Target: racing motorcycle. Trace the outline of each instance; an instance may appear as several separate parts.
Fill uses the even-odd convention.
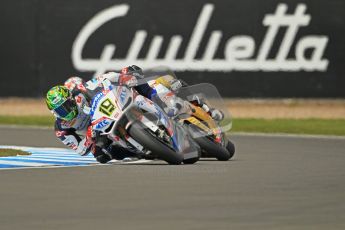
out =
[[[90,113],[92,129],[100,135],[110,141],[110,145],[117,145],[130,150],[136,154],[138,158],[147,159],[151,159],[155,158],[163,160],[170,164],[192,164],[198,161],[200,156],[200,148],[181,125],[170,119],[162,109],[150,100],[137,93],[134,88],[130,88],[124,85],[114,85],[109,82],[105,85],[103,90],[95,95],[92,100]]]
[[[232,128],[231,116],[228,113],[228,109],[225,107],[222,99],[216,87],[207,83],[198,84],[189,86],[184,82],[185,86],[174,92],[173,100],[179,99],[184,104],[179,112],[174,118],[174,120],[184,125],[191,135],[201,148],[201,157],[214,157],[221,161],[226,161],[232,158],[235,152],[235,146],[225,134]],[[222,121],[215,121],[207,111],[192,103],[196,97],[200,100],[206,101],[208,105],[214,108],[219,108],[223,113],[224,117]],[[171,91],[161,84],[156,80],[150,82],[151,87],[155,88],[160,98],[166,98],[171,97]],[[167,77],[177,79],[172,71],[162,72],[156,73],[156,78],[159,74],[163,78]],[[163,108],[168,108],[167,103],[168,99],[159,104]]]
[[[232,158],[235,152],[235,145],[227,138],[225,133],[217,122],[213,120],[211,116],[201,108],[192,104],[193,103],[187,103],[190,109],[190,113],[181,114],[177,116],[178,121],[187,126],[194,140],[198,143],[202,150],[202,157],[214,157],[221,161],[226,161]]]

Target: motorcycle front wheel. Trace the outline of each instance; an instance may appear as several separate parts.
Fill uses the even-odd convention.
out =
[[[182,163],[183,161],[183,155],[178,153],[174,151],[156,138],[144,125],[138,122],[134,122],[130,127],[128,130],[128,132],[136,141],[149,150],[151,150],[154,154],[158,156],[158,158],[165,161],[170,164],[174,165],[178,165]]]
[[[194,139],[198,144],[201,148],[203,152],[206,152],[206,156],[202,153],[201,157],[207,157],[211,156],[216,158],[217,160],[222,161],[226,161],[232,158],[235,152],[235,147],[233,143],[229,140],[226,140],[226,146],[224,147],[217,143],[212,140],[207,136],[202,135],[201,130],[193,125],[190,125],[190,127],[193,137],[193,133],[200,133],[199,137],[194,138]]]

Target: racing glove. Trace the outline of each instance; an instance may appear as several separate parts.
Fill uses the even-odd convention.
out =
[[[209,108],[209,106],[200,98],[196,95],[194,95],[192,100],[191,102],[202,108],[205,112],[209,113],[209,114],[214,120],[219,121],[223,120],[224,119],[224,115],[223,112],[217,109],[213,108]]]
[[[121,85],[125,85],[129,87],[134,87],[138,85],[138,81],[136,77],[135,76],[127,75],[121,75],[119,83]]]
[[[138,85],[138,79],[145,77],[141,68],[135,65],[131,65],[133,66],[129,66],[122,69],[121,72],[120,83],[128,86],[129,87],[134,87]]]
[[[133,66],[129,66],[122,69],[121,72],[122,74],[135,76],[135,77],[139,78],[143,78],[144,76],[143,72],[141,68],[135,65],[131,65]]]
[[[182,87],[182,85],[181,81],[176,79],[176,80],[171,83],[170,87],[172,91],[176,91]]]
[[[222,111],[217,109],[211,108],[209,111],[209,113],[214,120],[219,121],[223,120],[224,116],[224,115]]]

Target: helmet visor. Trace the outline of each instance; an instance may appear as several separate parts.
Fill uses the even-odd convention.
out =
[[[62,119],[67,120],[72,120],[77,114],[77,106],[74,100],[68,99],[61,105],[55,109],[54,110],[55,114]]]

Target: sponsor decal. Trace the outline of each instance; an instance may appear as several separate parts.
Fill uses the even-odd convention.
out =
[[[105,117],[102,117],[94,121],[92,121],[91,125],[94,126],[101,122],[102,121],[106,119]]]
[[[111,123],[107,120],[105,119],[101,121],[96,125],[96,129],[101,129],[110,124]]]
[[[126,97],[127,93],[126,92],[126,88],[125,87],[121,87],[122,89],[121,93],[120,94],[120,100],[121,104],[124,104]]]
[[[239,71],[326,71],[330,62],[323,57],[329,38],[324,35],[307,35],[296,39],[296,35],[301,27],[306,27],[311,23],[312,15],[306,14],[307,4],[298,4],[292,14],[287,14],[288,8],[286,4],[281,3],[277,5],[275,12],[264,15],[262,23],[267,29],[261,44],[257,44],[252,36],[244,35],[235,35],[225,41],[224,59],[218,59],[214,57],[223,38],[223,32],[219,30],[212,31],[201,59],[195,58],[213,13],[217,10],[215,4],[205,4],[202,9],[193,29],[191,28],[192,33],[183,57],[179,59],[176,56],[184,37],[180,35],[173,35],[170,39],[164,58],[158,58],[165,37],[158,35],[148,36],[148,32],[144,30],[137,30],[126,55],[124,59],[114,58],[116,44],[106,44],[99,58],[93,58],[83,59],[82,55],[84,47],[88,39],[103,25],[109,21],[125,17],[130,9],[130,5],[126,4],[115,5],[103,10],[90,19],[77,35],[72,48],[72,60],[75,68],[81,71],[94,71],[96,76],[108,70],[120,69],[129,63],[133,63],[144,68],[150,68],[156,66],[168,66],[177,71],[220,71],[224,72]],[[279,44],[279,48],[275,57],[271,59],[268,57],[273,45],[276,41],[278,32],[283,27],[287,29]],[[137,58],[147,37],[153,37],[146,58]],[[288,58],[288,53],[293,53],[295,58]],[[311,51],[311,55],[306,55],[307,51]]]
[[[92,103],[90,114],[91,118],[92,117],[96,109],[99,102],[104,95],[102,92],[99,92],[98,95],[97,93],[93,99],[91,105]]]

